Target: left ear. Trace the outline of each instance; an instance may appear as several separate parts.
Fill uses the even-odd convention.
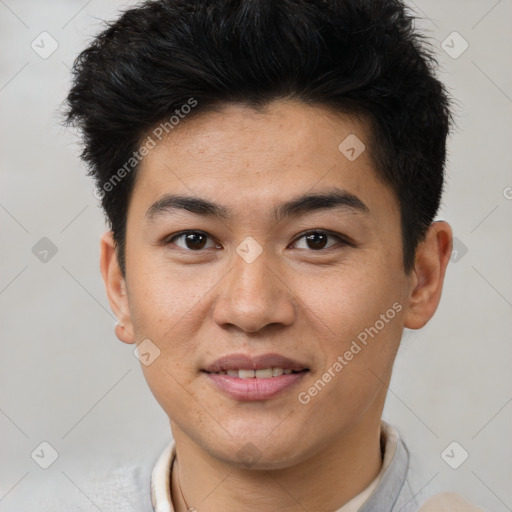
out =
[[[452,253],[453,239],[451,227],[446,221],[436,221],[431,224],[424,239],[417,247],[415,261],[415,267],[411,274],[411,284],[408,304],[403,325],[410,329],[418,329],[424,326],[434,314],[440,301],[445,272]]]

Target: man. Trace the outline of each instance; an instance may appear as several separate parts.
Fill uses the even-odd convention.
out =
[[[99,35],[75,62],[73,86],[68,97],[68,121],[83,129],[84,155],[112,229],[101,238],[101,269],[110,303],[119,321],[115,334],[123,342],[137,344],[148,386],[169,417],[173,438],[154,468],[151,481],[153,510],[214,512],[236,510],[410,512],[422,507],[407,480],[408,452],[397,431],[381,419],[392,368],[404,328],[419,329],[429,321],[438,306],[452,246],[452,228],[444,221],[434,222],[443,190],[446,139],[451,121],[450,103],[443,85],[434,77],[434,60],[412,27],[413,20],[399,0],[253,1],[160,0],[131,8]],[[432,498],[421,510],[479,510],[457,495],[445,494]]]

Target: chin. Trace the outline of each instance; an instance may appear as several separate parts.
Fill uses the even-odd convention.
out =
[[[302,451],[298,453],[298,447],[304,448],[303,440],[297,439],[289,435],[270,438],[267,433],[261,432],[255,435],[254,433],[248,435],[243,439],[227,439],[225,444],[221,445],[217,442],[209,450],[212,456],[221,460],[225,463],[241,469],[260,470],[272,470],[283,469],[294,465],[299,462],[303,457]]]

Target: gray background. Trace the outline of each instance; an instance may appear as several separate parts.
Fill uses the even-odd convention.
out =
[[[2,231],[0,289],[1,356],[0,361],[0,511],[22,510],[29,494],[35,502],[51,488],[76,497],[77,510],[109,510],[107,501],[94,503],[88,499],[88,484],[83,475],[102,467],[112,471],[126,462],[153,461],[169,440],[169,423],[145,384],[133,347],[118,342],[113,333],[115,321],[108,304],[98,268],[99,238],[105,227],[90,180],[78,158],[77,135],[59,126],[58,107],[68,91],[72,61],[101,26],[101,20],[114,18],[119,9],[135,2],[89,0],[71,1],[0,0],[0,128],[1,160],[0,219]],[[435,45],[441,67],[439,75],[457,101],[457,128],[450,139],[447,189],[439,217],[452,223],[457,251],[449,267],[440,307],[431,322],[420,331],[406,331],[395,368],[383,417],[402,432],[411,451],[413,483],[421,498],[443,489],[458,491],[490,511],[512,511],[512,393],[510,364],[512,360],[512,271],[512,175],[511,171],[512,117],[512,0],[418,0],[409,3],[422,18],[418,23]],[[470,456],[458,469],[452,469],[440,455],[455,440]],[[42,469],[30,456],[46,440],[60,455],[48,469]],[[56,52],[42,59],[30,45],[45,30],[59,43]],[[58,250],[43,263],[31,250],[42,237],[48,237]],[[460,460],[462,452],[457,445],[450,462]],[[463,47],[456,30],[470,46],[454,59]],[[444,40],[449,47],[452,57],[441,47]],[[45,51],[52,47],[46,39]]]

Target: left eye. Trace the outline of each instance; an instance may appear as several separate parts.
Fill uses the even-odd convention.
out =
[[[334,245],[340,241],[343,245],[348,243],[340,237],[323,231],[313,231],[307,233],[303,235],[295,241],[293,245],[300,249],[305,249],[320,250],[332,247]],[[332,245],[327,245],[329,238],[334,239],[335,243],[330,244]],[[298,241],[304,241],[303,246],[302,247],[298,246]]]
[[[169,243],[173,243],[179,247],[193,251],[200,250],[207,248],[212,248],[219,247],[209,236],[204,233],[196,231],[189,231],[175,235],[166,241]],[[210,238],[210,244],[208,247],[207,242]],[[176,243],[176,241],[181,241],[181,243]]]

